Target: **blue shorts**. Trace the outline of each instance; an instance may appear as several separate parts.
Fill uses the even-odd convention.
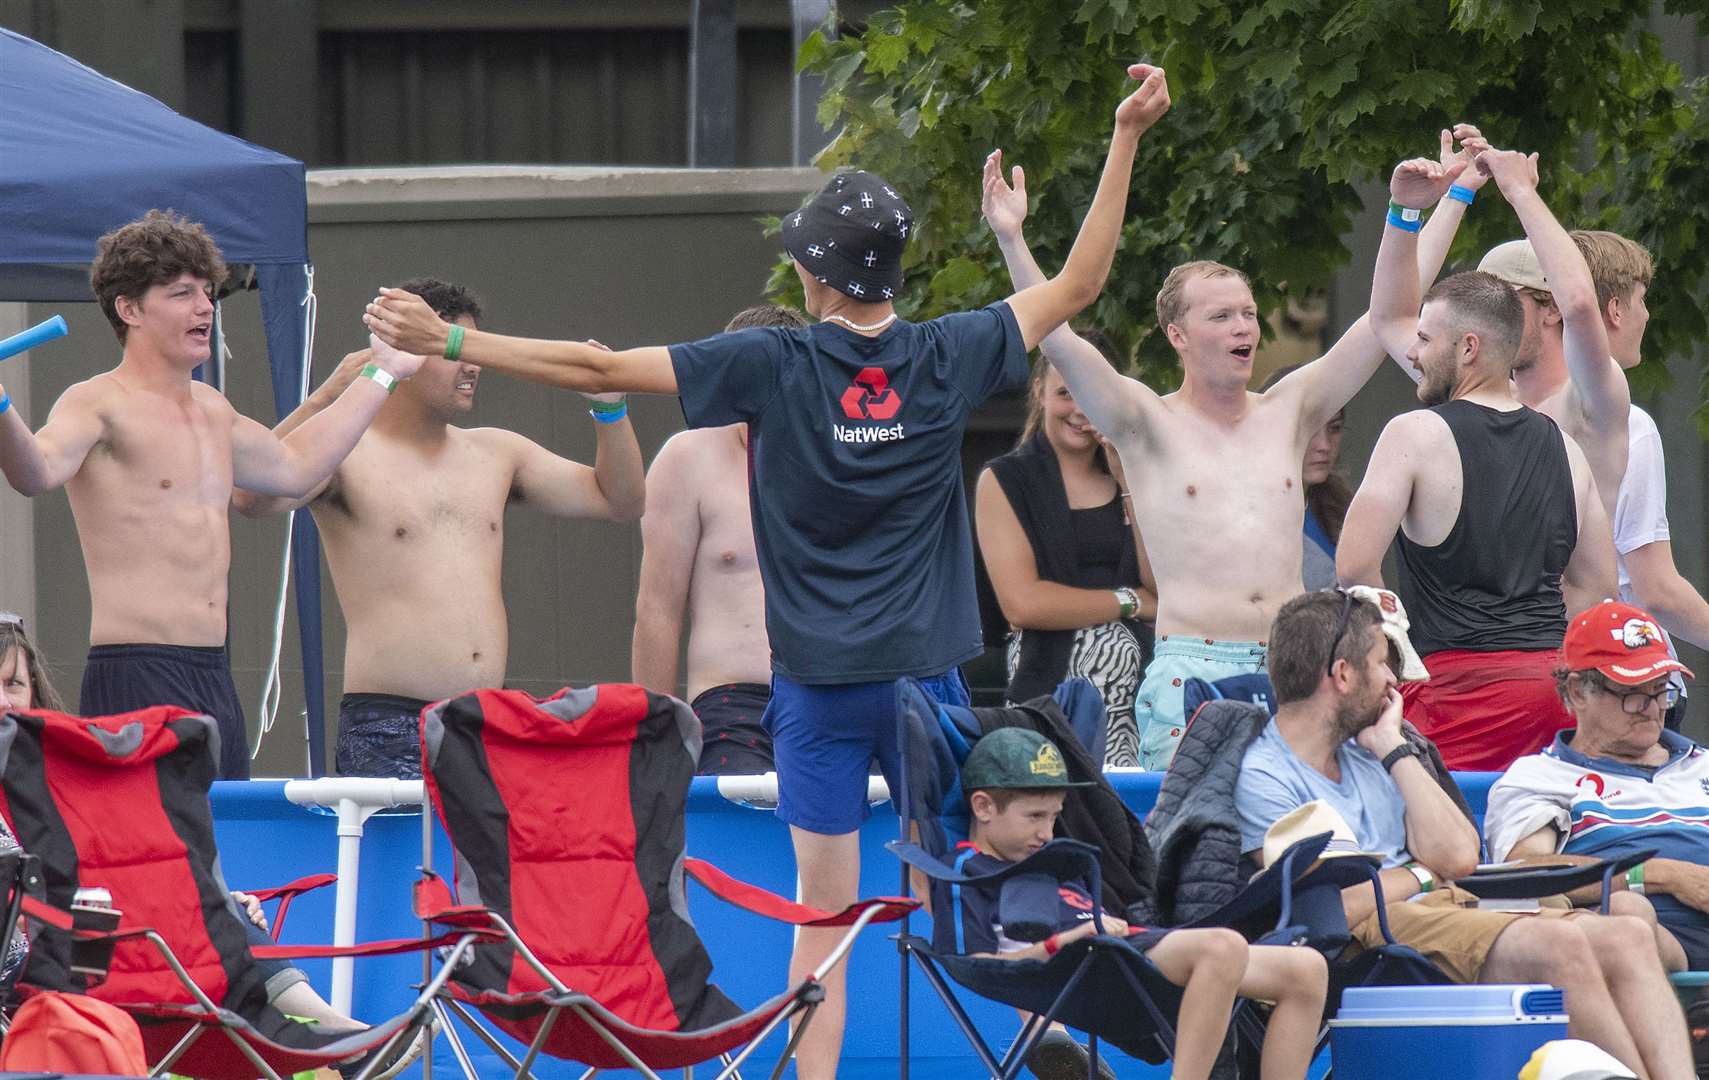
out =
[[[1135,724],[1140,737],[1139,767],[1154,771],[1166,771],[1179,744],[1188,718],[1184,715],[1183,684],[1190,677],[1212,682],[1225,677],[1265,672],[1266,641],[1228,641],[1160,634],[1156,640],[1155,653],[1138,691],[1134,707]]]
[[[779,789],[777,816],[792,826],[823,835],[842,835],[856,831],[870,814],[867,799],[868,776],[874,758],[892,790],[899,790],[900,766],[897,741],[895,680],[829,685],[803,685],[774,672],[771,696],[761,723],[773,739]],[[920,681],[925,691],[941,704],[966,705],[971,701],[958,668]]]

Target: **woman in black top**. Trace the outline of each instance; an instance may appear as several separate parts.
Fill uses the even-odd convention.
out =
[[[1136,766],[1139,746],[1131,709],[1149,651],[1157,598],[1147,583],[1119,462],[1076,405],[1059,373],[1042,359],[1033,370],[1030,413],[1015,450],[990,462],[978,481],[975,515],[980,550],[1001,609],[1012,628],[1007,650],[1007,700],[1014,704],[1052,691],[1063,678],[1086,676],[1101,692],[1109,719],[1105,766]]]

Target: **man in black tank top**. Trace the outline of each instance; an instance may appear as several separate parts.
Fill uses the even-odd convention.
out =
[[[1371,319],[1387,351],[1422,373],[1417,396],[1430,408],[1400,415],[1386,426],[1346,519],[1336,565],[1342,584],[1380,584],[1382,555],[1395,540],[1399,592],[1411,617],[1413,642],[1431,674],[1430,682],[1406,684],[1407,717],[1438,744],[1447,763],[1454,769],[1496,770],[1541,747],[1572,720],[1555,693],[1552,675],[1568,615],[1614,592],[1614,562],[1608,522],[1582,451],[1550,418],[1517,402],[1509,379],[1524,327],[1524,308],[1513,290],[1498,278],[1482,272],[1460,273],[1434,285],[1419,306],[1416,278],[1416,215],[1393,203],[1373,283]],[[1509,151],[1486,151],[1476,160],[1531,229],[1540,258],[1583,258],[1537,197],[1535,158]]]

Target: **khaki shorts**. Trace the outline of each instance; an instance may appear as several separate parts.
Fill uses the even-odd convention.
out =
[[[1477,909],[1475,896],[1451,884],[1414,900],[1393,902],[1385,905],[1390,929],[1397,943],[1413,948],[1437,965],[1454,983],[1474,984],[1498,937],[1519,918],[1569,918],[1591,912],[1573,908],[1565,896],[1540,899],[1541,909],[1532,913]],[[1373,914],[1352,928],[1354,942],[1345,955],[1346,960],[1384,943],[1377,918]]]

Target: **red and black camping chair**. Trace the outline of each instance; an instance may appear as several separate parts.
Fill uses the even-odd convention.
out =
[[[242,918],[222,878],[207,795],[216,770],[218,733],[214,720],[170,706],[88,720],[51,712],[9,713],[0,718],[0,810],[39,869],[41,899],[23,897],[32,943],[19,988],[87,993],[124,1009],[139,1022],[152,1071],[213,1080],[270,1078],[369,1057],[359,1076],[374,1074],[431,1025],[431,1000],[446,976],[443,968],[403,1014],[362,1031],[336,1033],[288,1019],[269,1005],[256,958],[383,954],[449,945],[448,967],[459,961],[483,932],[469,929],[428,941],[416,938],[343,947],[248,945]],[[121,916],[116,928],[91,929],[86,913],[70,913],[79,886],[105,886]],[[112,948],[102,976],[75,947],[97,942]]]
[[[430,872],[417,892],[422,918],[444,925],[497,928],[505,939],[480,941],[445,985],[437,1003],[451,1047],[470,1080],[477,1074],[450,1018],[453,1014],[524,1078],[539,1054],[576,1061],[595,1069],[630,1068],[646,1076],[718,1059],[731,1077],[765,1037],[791,1021],[796,1027],[771,1077],[781,1076],[824,993],[820,982],[842,959],[867,923],[895,921],[917,905],[908,899],[868,899],[836,914],[806,907],[737,881],[684,853],[686,801],[700,746],[700,724],[684,703],[629,684],[566,690],[544,701],[519,691],[481,690],[437,704],[422,713],[424,776],[430,798],[456,851],[456,896]],[[709,981],[712,964],[686,911],[684,872],[715,895],[758,915],[798,926],[848,928],[821,969],[746,1012]],[[477,1012],[528,1047],[519,1061],[475,1016]]]

